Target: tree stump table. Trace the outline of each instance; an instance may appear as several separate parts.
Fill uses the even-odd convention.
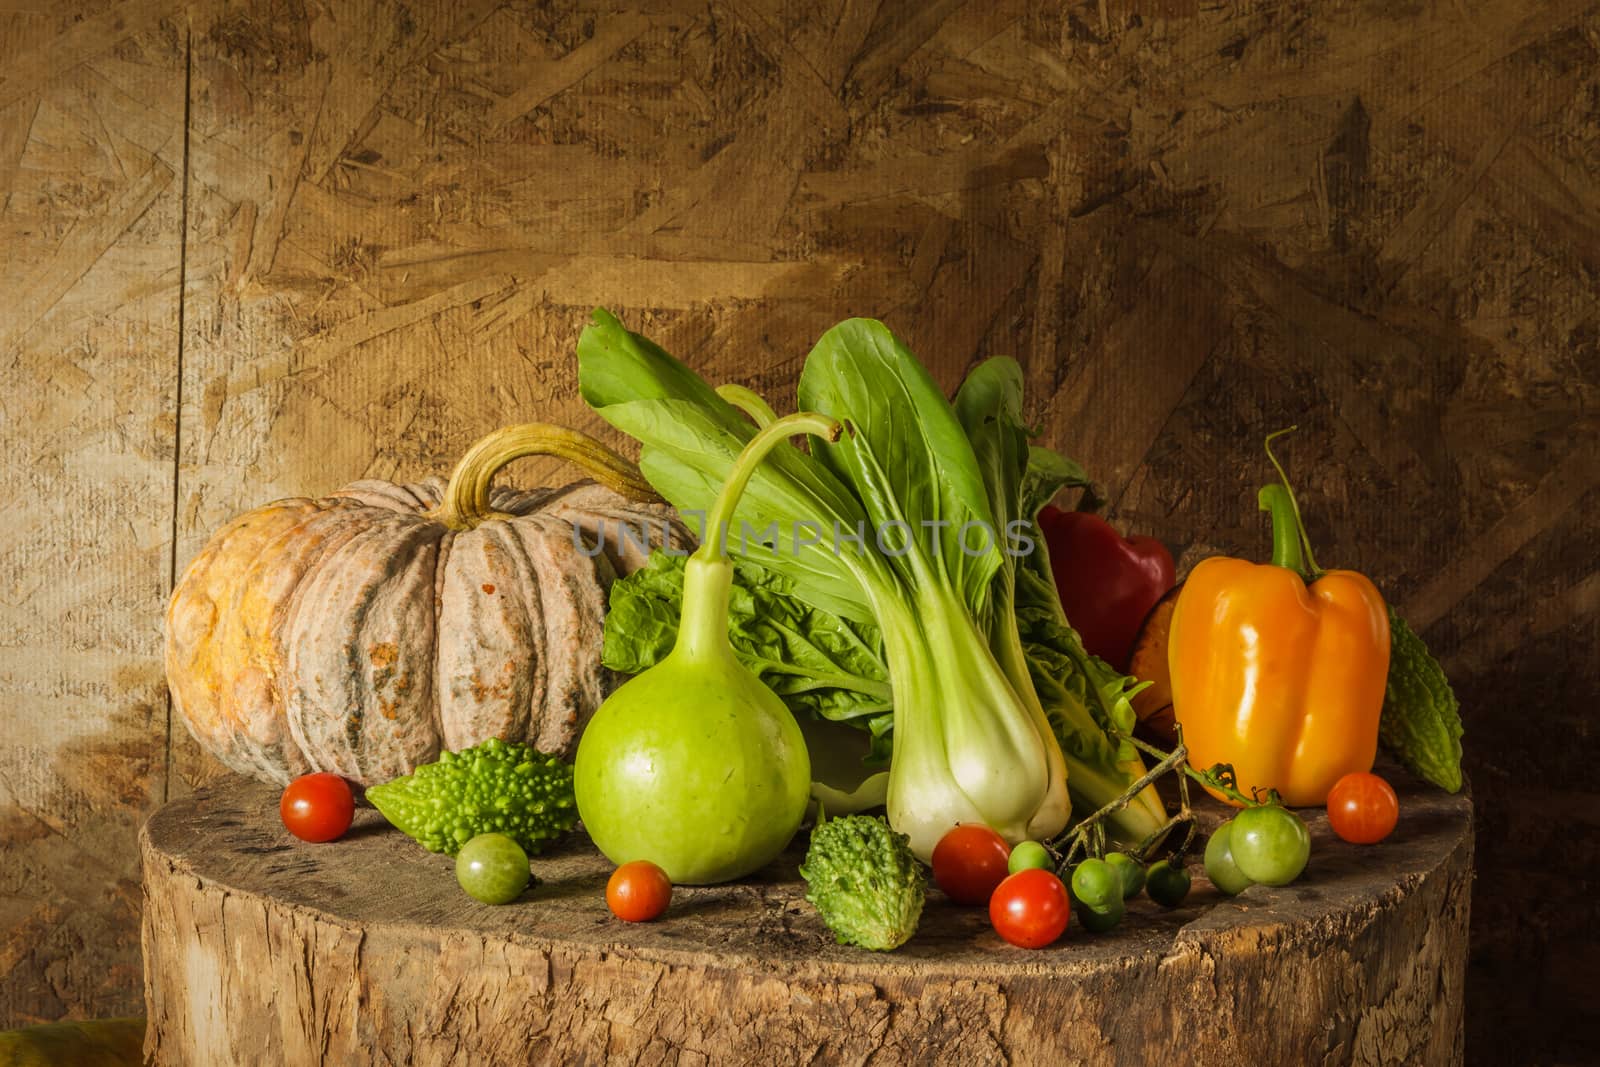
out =
[[[932,891],[917,937],[895,954],[876,954],[836,944],[805,899],[793,854],[737,885],[677,889],[668,915],[651,924],[626,925],[610,917],[602,896],[610,866],[580,836],[533,861],[539,884],[512,906],[481,906],[457,889],[451,858],[426,853],[368,809],[341,843],[311,846],[289,837],[277,818],[277,789],[234,779],[165,806],[142,832],[148,1057],[158,1065],[707,1064],[896,1063],[1021,1064],[1459,1064],[1472,854],[1470,803],[1391,773],[1403,804],[1400,828],[1382,845],[1358,848],[1336,839],[1321,812],[1305,812],[1315,842],[1308,872],[1292,886],[1221,897],[1190,859],[1196,885],[1184,907],[1165,912],[1141,894],[1112,933],[1091,936],[1076,921],[1055,947],[1031,952],[1008,947],[990,930],[985,909],[959,908]]]

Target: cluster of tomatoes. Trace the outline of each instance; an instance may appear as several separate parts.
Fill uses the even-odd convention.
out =
[[[1075,910],[1081,925],[1092,932],[1105,932],[1119,923],[1125,914],[1125,902],[1143,890],[1164,907],[1178,907],[1189,893],[1190,879],[1183,867],[1162,860],[1147,869],[1131,856],[1119,852],[1078,862],[1066,883],[1056,874],[1054,856],[1040,843],[1026,840],[1013,847],[991,828],[978,824],[962,824],[945,833],[932,854],[933,880],[958,905],[987,905],[992,926],[1001,938],[1018,947],[1036,949],[1051,945],[1065,933]]]
[[[1192,879],[1180,862],[1162,860],[1146,868],[1130,855],[1115,853],[1077,863],[1066,883],[1056,874],[1054,858],[1042,844],[1027,840],[1012,848],[1000,834],[981,824],[962,824],[945,834],[932,854],[933,880],[958,905],[988,905],[990,921],[998,936],[1016,946],[1033,949],[1051,945],[1065,933],[1075,911],[1086,930],[1099,933],[1115,927],[1125,913],[1125,902],[1144,890],[1159,906],[1178,907],[1188,895]],[[1222,893],[1234,895],[1253,884],[1286,885],[1301,875],[1309,857],[1310,837],[1300,817],[1274,803],[1247,808],[1212,833],[1204,856],[1207,875]],[[1392,788],[1380,776],[1357,772],[1341,779],[1328,796],[1327,809],[1331,828],[1342,840],[1369,845],[1385,839],[1398,823],[1398,801]]]
[[[1303,872],[1310,855],[1310,833],[1298,815],[1274,802],[1246,808],[1213,831],[1207,843],[1204,861],[1207,876],[1220,891],[1232,897],[1255,883],[1279,887],[1293,882]],[[1343,776],[1329,793],[1326,804],[1330,826],[1337,836],[1352,843],[1371,844],[1383,840],[1393,831],[1398,819],[1398,799],[1386,780],[1368,772],[1356,772]]]
[[[1055,942],[1067,929],[1071,907],[1064,884],[1047,866],[1018,868],[1013,874],[1010,863],[1013,850],[1001,835],[985,825],[960,824],[943,835],[931,855],[934,881],[954,902],[964,905],[988,904],[994,929],[1006,940],[1022,947],[1039,948]]]

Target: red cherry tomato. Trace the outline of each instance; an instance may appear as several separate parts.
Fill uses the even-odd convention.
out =
[[[639,860],[622,864],[611,875],[606,888],[607,905],[616,917],[628,922],[644,922],[652,920],[664,912],[670,901],[672,890],[671,881],[662,868],[649,861]]]
[[[996,832],[983,824],[971,823],[956,826],[941,837],[932,854],[932,868],[935,882],[951,899],[960,904],[973,905],[986,903],[995,889],[1008,875],[1010,845]]]
[[[294,836],[309,842],[327,842],[337,839],[349,829],[353,818],[354,798],[348,783],[335,773],[322,772],[304,775],[294,780],[285,788],[280,801],[280,815],[285,826]]]
[[[995,890],[989,901],[990,918],[995,931],[1006,941],[1019,947],[1033,949],[1042,948],[1055,942],[1067,929],[1071,910],[1069,894],[1061,881],[1052,871],[1035,868],[1023,870],[1006,878]]]
[[[1353,772],[1342,777],[1329,792],[1326,805],[1330,825],[1337,835],[1347,841],[1360,844],[1376,843],[1387,837],[1396,825],[1399,811],[1398,800],[1394,790],[1382,777],[1366,772]]]

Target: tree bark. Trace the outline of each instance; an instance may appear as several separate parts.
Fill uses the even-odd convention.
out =
[[[232,779],[162,808],[144,829],[147,1056],[154,1064],[875,1063],[1166,1063],[1459,1064],[1472,852],[1470,802],[1410,783],[1399,770],[1401,826],[1386,843],[1362,848],[1336,840],[1321,812],[1303,812],[1314,834],[1311,866],[1295,885],[1221,897],[1190,858],[1196,885],[1184,907],[1163,911],[1141,894],[1114,932],[1092,936],[1077,924],[1049,950],[1013,950],[991,932],[984,909],[959,909],[933,891],[917,935],[902,950],[881,956],[836,944],[804,897],[793,854],[737,885],[677,889],[668,914],[652,924],[626,925],[609,916],[602,897],[610,866],[580,836],[532,862],[540,883],[509,907],[480,906],[456,887],[450,858],[427,854],[365,809],[341,843],[308,846],[281,829],[273,788]]]

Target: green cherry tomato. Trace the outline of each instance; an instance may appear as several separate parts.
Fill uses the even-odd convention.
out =
[[[1012,848],[1008,863],[1009,874],[1014,874],[1026,869],[1041,869],[1052,870],[1054,865],[1050,855],[1043,845],[1035,841],[1024,841]]]
[[[1190,891],[1191,879],[1186,869],[1181,866],[1174,867],[1168,860],[1162,860],[1152,865],[1147,872],[1146,890],[1151,899],[1161,906],[1167,908],[1175,908],[1182,904]]]
[[[1078,864],[1071,877],[1071,888],[1075,899],[1096,910],[1107,910],[1123,900],[1123,884],[1121,875],[1106,861],[1099,859],[1088,859]]]
[[[504,904],[513,901],[525,890],[531,879],[528,857],[522,848],[510,837],[497,833],[484,833],[471,838],[461,849],[456,862],[456,877],[462,889],[475,899],[488,904]]]
[[[1276,803],[1246,809],[1234,817],[1231,844],[1233,858],[1241,873],[1259,883],[1272,886],[1286,885],[1294,881],[1306,867],[1310,851],[1310,837],[1306,824],[1295,814]]]
[[[1105,857],[1105,861],[1117,871],[1122,880],[1122,894],[1124,900],[1133,898],[1144,888],[1146,879],[1145,868],[1135,859],[1123,852],[1112,852]]]
[[[1122,877],[1112,865],[1101,859],[1088,859],[1079,864],[1073,873],[1070,885],[1071,895],[1081,922],[1087,930],[1098,933],[1107,931],[1119,923],[1125,912]]]
[[[1204,865],[1207,876],[1220,891],[1229,896],[1235,896],[1255,882],[1242,872],[1235,861],[1230,840],[1234,822],[1230,820],[1219,827],[1211,835],[1205,850]]]

